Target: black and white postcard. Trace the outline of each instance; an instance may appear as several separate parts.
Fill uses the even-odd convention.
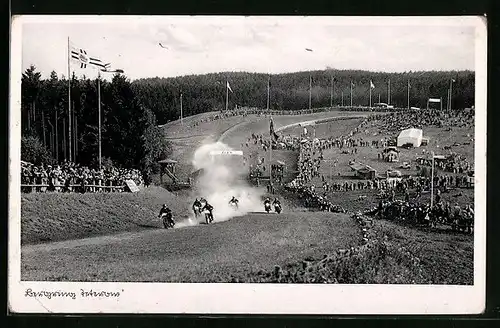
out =
[[[24,313],[370,314],[469,314],[482,312],[485,306],[486,228],[486,22],[484,17],[459,17],[143,16],[16,16],[12,20],[11,57],[9,188],[9,305],[11,312]]]

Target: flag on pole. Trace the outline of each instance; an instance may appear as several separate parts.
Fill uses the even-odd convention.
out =
[[[455,82],[457,81],[454,79],[452,79],[453,84]]]
[[[231,91],[232,94],[233,92],[233,91],[230,86],[229,82],[227,80],[227,87],[229,91]]]
[[[275,141],[278,140],[279,136],[277,134],[274,129],[274,123],[272,117],[270,119],[270,135]]]
[[[93,68],[96,68],[100,70],[107,70],[110,64],[105,64],[102,60],[94,56],[90,56],[85,49],[81,48],[71,45],[70,57],[72,60],[80,65],[80,68],[85,69],[89,66]]]
[[[351,81],[351,86],[355,86],[354,82]]]
[[[374,89],[375,87],[372,81],[370,79],[370,88]]]

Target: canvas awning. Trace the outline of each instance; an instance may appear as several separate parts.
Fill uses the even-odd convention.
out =
[[[413,128],[403,130],[398,136],[397,139],[397,147],[400,147],[406,144],[411,144],[415,147],[419,147],[420,146],[422,141],[423,133],[421,129]]]

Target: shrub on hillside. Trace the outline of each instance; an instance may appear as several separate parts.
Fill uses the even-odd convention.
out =
[[[280,283],[331,283],[354,284],[419,284],[427,283],[420,267],[419,259],[415,257],[403,248],[394,245],[386,241],[377,240],[368,244],[355,248],[340,251],[334,255],[326,256],[321,260],[315,260],[307,259],[301,262],[288,265],[283,269],[276,265],[272,271],[261,271],[244,278],[233,277],[233,281],[243,282]]]

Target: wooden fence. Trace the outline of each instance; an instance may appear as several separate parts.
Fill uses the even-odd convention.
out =
[[[107,181],[108,185],[104,184],[99,180],[91,180],[90,183],[81,183],[77,184],[73,183],[66,184],[54,183],[49,183],[44,181],[40,182],[35,181],[31,183],[21,183],[21,192],[25,193],[36,192],[104,192],[122,192],[128,188],[126,184],[113,185],[113,181]]]

